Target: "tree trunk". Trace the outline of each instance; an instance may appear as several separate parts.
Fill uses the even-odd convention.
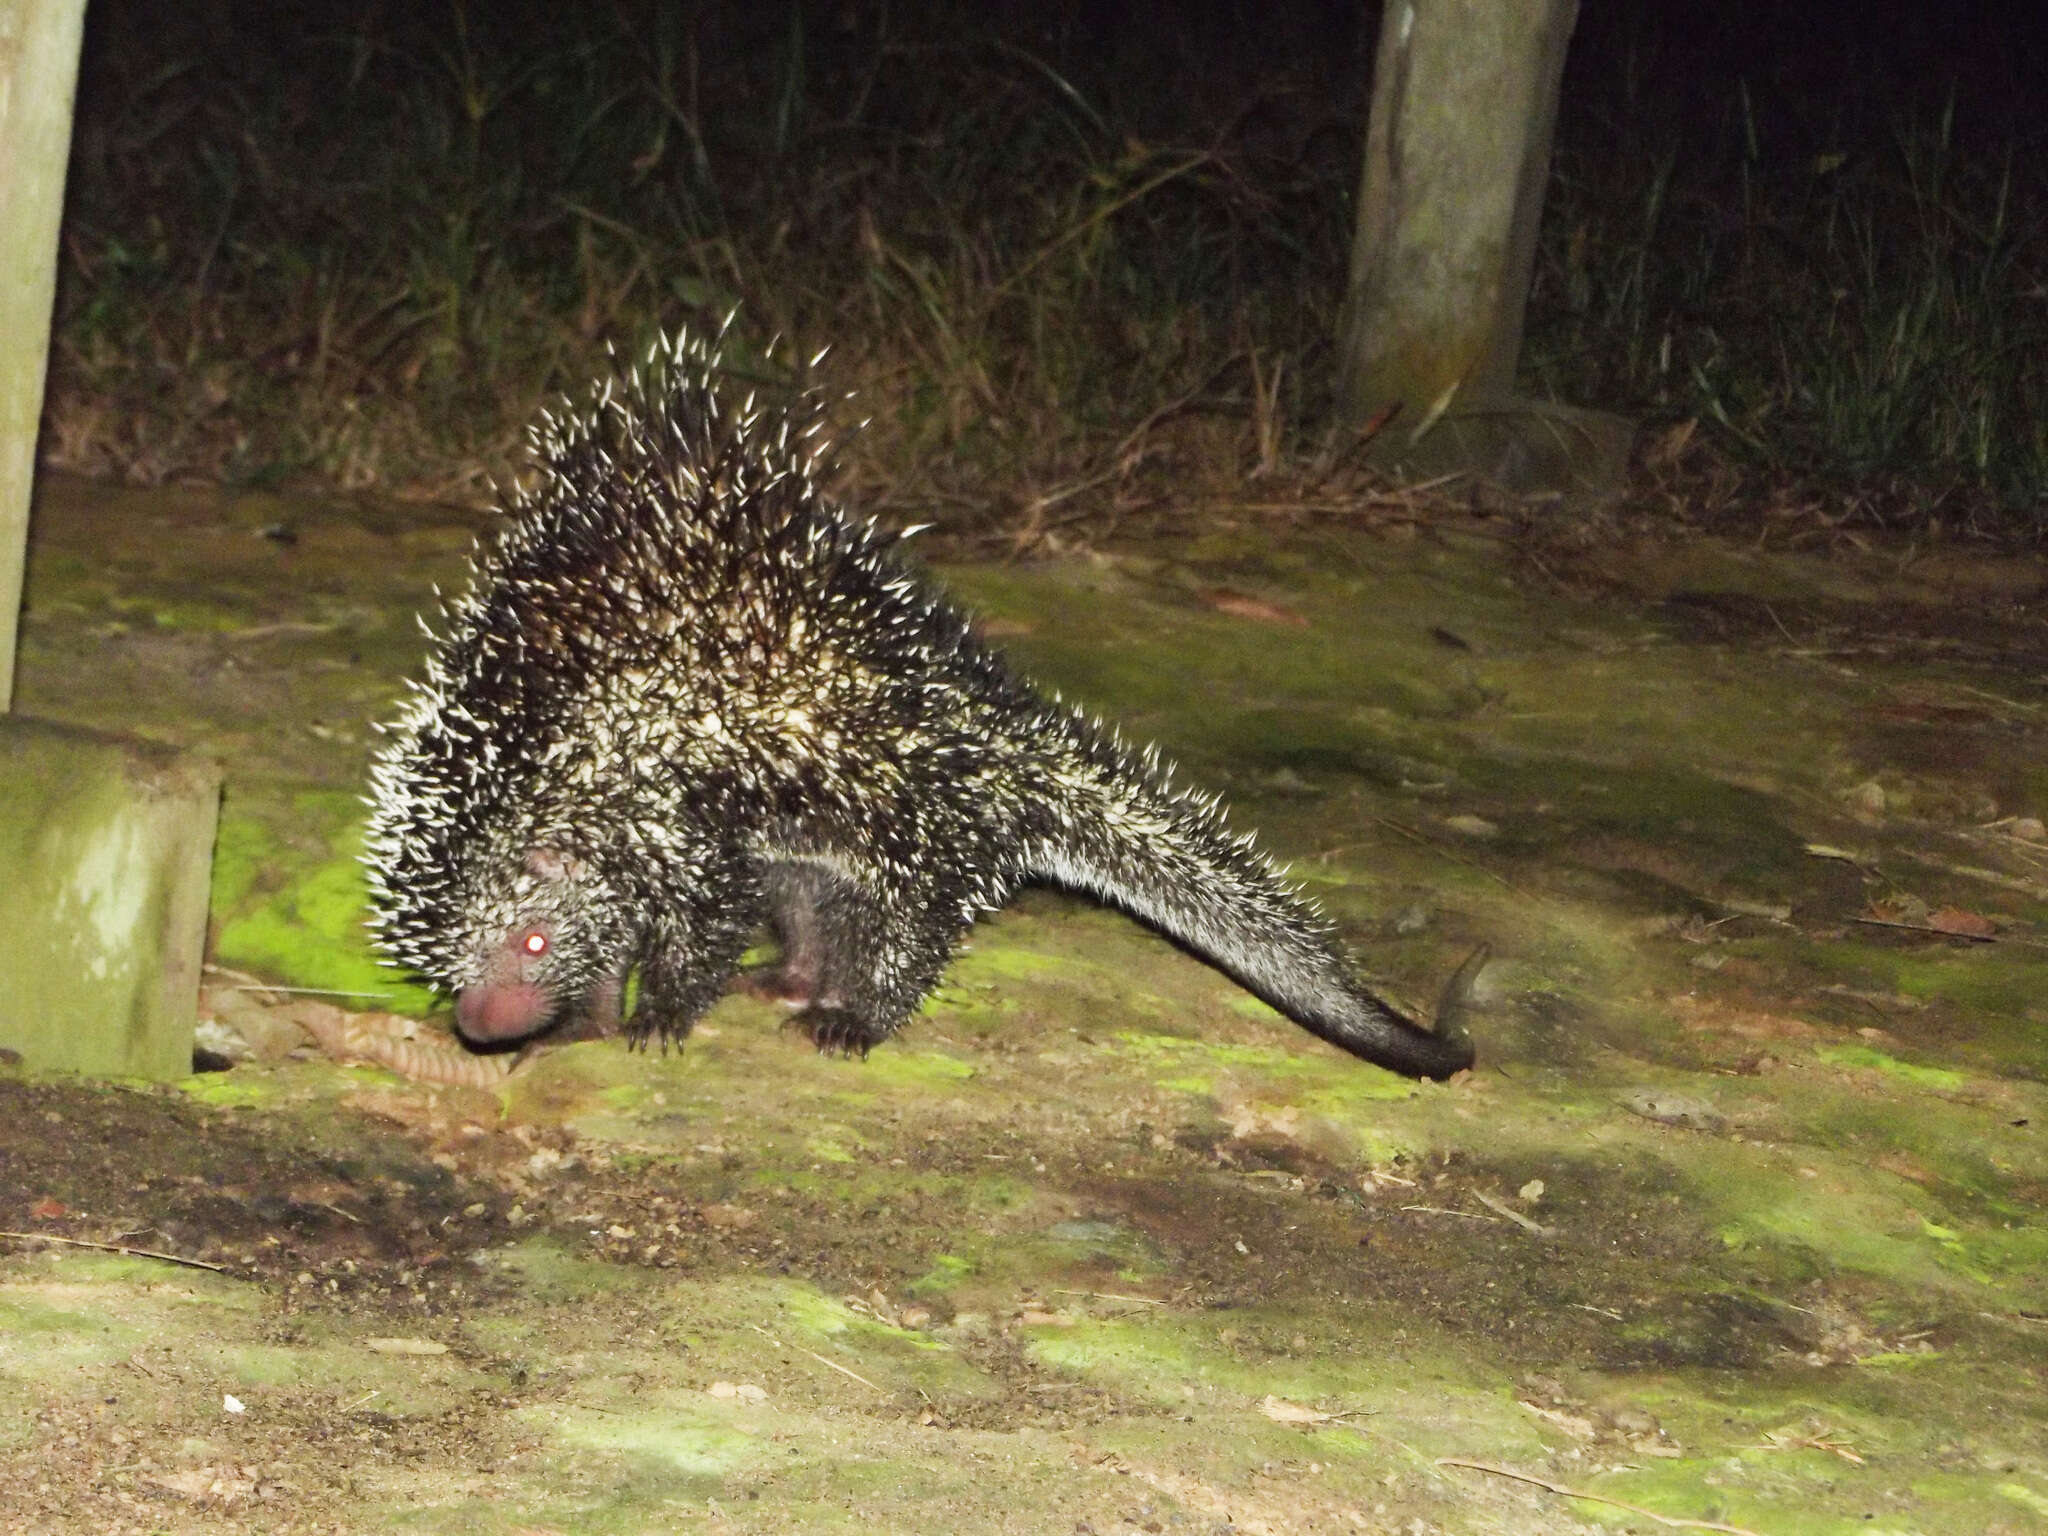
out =
[[[1614,476],[1625,461],[1626,435],[1601,417],[1514,399],[1512,392],[1567,44],[1576,19],[1578,0],[1388,0],[1378,49],[1346,306],[1340,325],[1340,405],[1352,428],[1380,427],[1372,451],[1399,469],[1423,473],[1473,469],[1521,490],[1578,487]]]

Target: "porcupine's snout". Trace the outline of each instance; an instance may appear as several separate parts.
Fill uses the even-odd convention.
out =
[[[455,1010],[457,1028],[463,1036],[474,1043],[493,1043],[517,1039],[539,1031],[552,1020],[553,1001],[542,987],[526,983],[500,984],[485,983],[463,988],[457,995]]]

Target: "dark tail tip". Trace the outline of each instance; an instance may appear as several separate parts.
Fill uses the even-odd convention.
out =
[[[1469,955],[1443,988],[1432,1027],[1425,1028],[1368,994],[1374,1015],[1369,1027],[1325,1036],[1364,1059],[1412,1077],[1441,1081],[1473,1066],[1476,1050],[1467,1024],[1477,978],[1490,958],[1490,948],[1482,944]]]
[[[1433,1023],[1433,1032],[1439,1042],[1450,1051],[1462,1054],[1464,1060],[1458,1070],[1469,1067],[1476,1056],[1467,1021],[1478,976],[1491,958],[1491,947],[1482,942],[1468,956],[1447,982],[1441,994]]]

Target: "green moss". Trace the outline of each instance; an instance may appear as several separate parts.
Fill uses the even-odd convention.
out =
[[[1585,1480],[1585,1489],[1635,1504],[1676,1522],[1703,1522],[1769,1532],[1774,1536],[1839,1536],[1876,1529],[1865,1518],[1839,1513],[1840,1500],[1833,1498],[1845,1476],[1854,1477],[1850,1465],[1824,1451],[1783,1451],[1746,1459],[1735,1472],[1724,1458],[1687,1457],[1643,1459],[1623,1470]],[[1582,1517],[1603,1524],[1627,1526],[1627,1514],[1592,1501],[1575,1501],[1571,1508]]]
[[[160,599],[146,608],[149,621],[158,628],[201,633],[233,633],[248,627],[251,615],[245,605],[215,601],[202,596],[187,596],[174,599]]]
[[[236,1073],[204,1072],[181,1079],[175,1086],[181,1094],[216,1108],[239,1108],[262,1103],[276,1096],[277,1088],[276,1080],[265,1075]]]
[[[1245,1069],[1273,1079],[1321,1076],[1322,1066],[1312,1058],[1280,1048],[1135,1031],[1120,1031],[1116,1036],[1116,1051],[1150,1070],[1154,1064],[1212,1063],[1216,1068]]]
[[[949,979],[957,986],[969,987],[991,981],[1036,980],[1060,974],[1078,962],[1073,955],[1039,950],[1005,936],[1017,930],[1001,922],[992,922],[974,931],[966,947],[954,957]]]
[[[435,995],[382,964],[371,949],[365,922],[368,906],[364,873],[359,862],[361,806],[354,796],[337,792],[309,792],[293,797],[289,843],[278,831],[284,818],[277,813],[251,814],[235,796],[225,804],[216,848],[211,907],[217,930],[214,951],[220,963],[296,986],[340,993],[386,1010],[422,1015],[436,1007]],[[299,850],[310,844],[322,852],[310,861]]]
[[[827,1136],[815,1135],[806,1139],[803,1144],[808,1155],[820,1162],[831,1164],[853,1164],[857,1159],[857,1155],[838,1140]]]
[[[1960,1091],[1968,1081],[1962,1073],[1949,1069],[1924,1066],[1908,1063],[1888,1054],[1866,1046],[1842,1044],[1823,1047],[1815,1053],[1818,1059],[1833,1065],[1876,1070],[1916,1087],[1947,1092]]]
[[[930,1266],[923,1275],[909,1282],[905,1288],[910,1294],[919,1296],[944,1295],[976,1273],[973,1261],[959,1255],[942,1253],[931,1258]]]
[[[531,1416],[533,1425],[568,1447],[618,1458],[632,1467],[631,1478],[639,1501],[661,1493],[671,1497],[694,1494],[698,1499],[721,1492],[726,1479],[740,1469],[767,1458],[774,1450],[765,1437],[741,1427],[737,1420],[755,1415],[707,1397],[673,1399],[650,1411],[557,1409]],[[577,1529],[591,1529],[580,1516],[574,1523]]]
[[[642,1272],[582,1256],[553,1236],[539,1235],[486,1251],[477,1258],[480,1270],[516,1282],[522,1295],[549,1306],[569,1305],[583,1299],[641,1293],[647,1283]]]
[[[1848,1268],[1917,1288],[1968,1289],[2025,1280],[2048,1253],[2048,1233],[1953,1222],[1930,1194],[1902,1177],[1844,1159],[1827,1161],[1819,1177],[1805,1178],[1790,1170],[1762,1167],[1717,1149],[1710,1156],[1693,1158],[1689,1172],[1701,1197],[1716,1214],[1718,1234],[1731,1248],[1761,1243],[1808,1256],[1815,1274]]]
[[[1312,1049],[1296,1050],[1128,1031],[1118,1034],[1116,1051],[1135,1060],[1150,1075],[1155,1088],[1214,1097],[1227,1082],[1234,1095],[1289,1104],[1335,1123],[1369,1149],[1368,1160],[1383,1161],[1409,1146],[1383,1134],[1384,1110],[1388,1104],[1411,1100],[1430,1091],[1411,1080],[1335,1054]]]
[[[25,1297],[0,1299],[0,1324],[11,1344],[8,1354],[0,1359],[0,1370],[27,1375],[76,1369],[89,1362],[103,1362],[118,1359],[140,1346],[147,1334],[138,1327],[113,1327],[99,1312],[76,1312]]]
[[[2005,1482],[1997,1485],[1995,1490],[1998,1496],[2043,1519],[2048,1521],[2048,1493],[2017,1482]]]
[[[914,1049],[897,1042],[891,1042],[868,1056],[858,1067],[863,1083],[892,1088],[944,1091],[975,1076],[976,1068],[972,1063],[938,1050]]]
[[[648,1106],[657,1093],[645,1081],[637,1080],[610,1083],[599,1090],[598,1099],[609,1109],[616,1113],[629,1114]]]
[[[1838,941],[1801,946],[1801,957],[1824,976],[1864,990],[1885,991],[1947,1008],[1970,1019],[1977,1028],[1996,1042],[2001,1058],[2016,1051],[2048,1070],[2048,1044],[2028,1017],[2039,996],[2037,965],[2023,953],[1985,944],[1958,950],[1940,946],[1909,950]]]
[[[211,877],[210,908],[217,915],[232,911],[248,898],[267,861],[273,844],[263,823],[248,814],[241,798],[230,789],[224,796],[217,830]]]

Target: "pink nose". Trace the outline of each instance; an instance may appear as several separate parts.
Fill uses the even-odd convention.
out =
[[[475,1042],[494,1042],[516,1039],[540,1029],[550,1018],[549,998],[542,988],[530,985],[515,984],[507,985],[478,985],[463,989],[456,998],[456,1025],[462,1035]]]

